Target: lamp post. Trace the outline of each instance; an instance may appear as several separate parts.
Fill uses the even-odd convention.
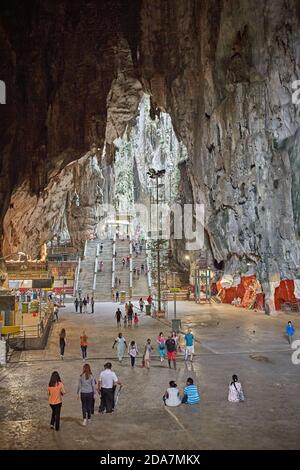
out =
[[[159,219],[159,210],[158,206],[159,200],[159,186],[158,182],[159,178],[160,178],[165,175],[166,170],[164,169],[160,170],[156,170],[152,168],[147,172],[147,174],[151,179],[156,180],[156,193],[157,215],[157,230],[158,234],[157,239],[157,275],[158,281],[157,279],[158,289],[158,312],[161,312],[161,282],[160,261],[160,246],[161,238],[160,240]],[[151,208],[150,206],[150,210],[151,212]]]

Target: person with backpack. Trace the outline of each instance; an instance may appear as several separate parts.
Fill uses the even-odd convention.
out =
[[[85,426],[91,419],[92,410],[93,406],[93,402],[96,391],[95,380],[92,374],[91,369],[89,364],[84,364],[82,373],[79,378],[77,390],[77,396],[81,398],[83,419],[83,426]]]
[[[48,387],[49,404],[51,408],[52,412],[50,424],[50,428],[59,431],[60,427],[60,416],[62,404],[62,397],[65,393],[64,385],[63,384],[57,371],[54,371],[51,376]]]
[[[230,383],[229,384],[228,401],[233,402],[243,402],[245,398],[244,399],[244,395],[241,384],[238,380],[238,375],[234,374]]]
[[[135,365],[135,361],[138,354],[138,349],[137,345],[135,341],[131,341],[131,342],[128,349],[128,353],[130,357],[131,363],[131,364],[132,369]]]

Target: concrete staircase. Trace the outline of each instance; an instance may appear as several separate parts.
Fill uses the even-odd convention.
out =
[[[126,297],[128,298],[129,293],[130,281],[130,271],[129,266],[127,266],[123,267],[122,260],[124,257],[126,262],[127,257],[130,253],[130,243],[128,239],[124,240],[116,239],[116,255],[117,253],[115,268],[115,272],[114,276],[121,280],[121,284],[117,283],[116,289],[120,291],[126,291]]]
[[[103,249],[102,254],[99,247],[98,268],[96,278],[96,283],[94,295],[94,301],[112,301],[112,260],[113,256],[112,252],[113,248],[113,244],[112,240],[105,239],[102,243],[103,245]],[[101,273],[99,270],[99,266],[101,259],[103,262],[103,268]],[[101,245],[101,243],[97,242]]]
[[[137,256],[133,252],[133,270],[136,268],[136,272],[135,276],[133,271],[133,296],[138,298],[143,297],[148,297],[149,293],[146,271],[147,271],[147,262],[145,244],[144,244],[142,252]],[[141,267],[142,263],[144,266],[144,272],[141,271]],[[140,274],[138,277],[138,271],[139,270]]]
[[[96,254],[97,244],[99,244],[99,240],[88,240],[86,246],[84,259],[81,262],[79,277],[78,284],[78,290],[81,290],[82,298],[86,296],[88,293],[91,298],[93,288],[94,270],[95,260]]]

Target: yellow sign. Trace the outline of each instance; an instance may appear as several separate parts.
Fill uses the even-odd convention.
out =
[[[1,334],[4,335],[12,334],[16,333],[20,333],[20,326],[2,326],[1,330]]]
[[[126,299],[126,291],[121,291],[120,294],[120,301],[121,303],[125,303]]]

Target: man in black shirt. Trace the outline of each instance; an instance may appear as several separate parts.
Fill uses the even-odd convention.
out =
[[[175,371],[176,369],[176,342],[170,335],[166,341],[165,345],[167,349],[167,353],[169,368],[171,368],[171,361],[173,361]]]
[[[119,308],[118,308],[116,312],[115,317],[117,320],[117,326],[120,327],[121,320],[122,316],[122,314]]]

